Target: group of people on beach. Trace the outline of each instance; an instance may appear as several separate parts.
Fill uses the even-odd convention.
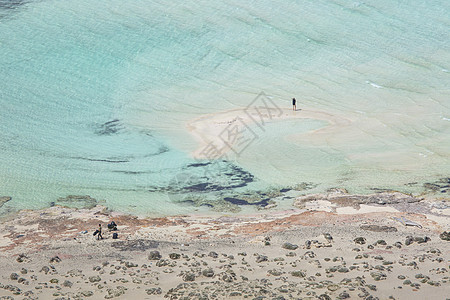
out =
[[[99,226],[97,230],[92,234],[95,236],[97,236],[97,240],[103,239],[102,230],[102,226],[100,223]],[[113,220],[111,223],[107,225],[108,229],[111,231],[117,231],[117,225]],[[114,233],[113,235],[113,239],[117,239],[118,236],[117,233]]]

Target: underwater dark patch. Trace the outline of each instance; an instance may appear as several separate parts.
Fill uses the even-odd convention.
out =
[[[250,173],[228,161],[215,161],[217,162],[193,163],[189,164],[180,169],[180,173],[174,176],[167,186],[161,187],[152,186],[147,190],[150,192],[159,192],[173,194],[200,193],[219,192],[247,186],[247,185],[255,180],[254,176]]]
[[[187,165],[188,169],[190,167],[203,167],[207,166],[211,164],[211,162],[207,162],[205,163],[194,163]]]
[[[0,0],[0,9],[10,10],[11,9],[15,9],[25,4],[30,1],[18,0]]]
[[[130,161],[131,160],[125,159],[117,159],[113,158],[99,159],[92,158],[78,157],[71,157],[74,159],[85,160],[95,162],[99,162],[116,163],[126,163]]]
[[[264,207],[267,206],[270,199],[271,198],[267,198],[262,200],[258,202],[249,202],[245,200],[232,197],[225,197],[224,200],[233,204],[238,205],[245,205],[260,206]]]
[[[450,177],[445,177],[447,178],[442,178],[434,182],[430,183],[424,183],[423,186],[425,190],[425,191],[429,192],[438,193],[446,193],[450,191]]]
[[[149,172],[143,171],[124,171],[116,170],[111,172],[115,173],[119,173],[129,175],[138,175],[147,174],[151,174],[154,172],[147,171]]]
[[[117,163],[127,163],[135,159],[144,158],[146,158],[159,155],[169,151],[171,150],[169,148],[165,146],[160,146],[156,152],[151,153],[140,156],[132,156],[132,155],[121,157],[111,157],[101,158],[79,157],[69,157],[73,159],[85,160],[95,162]],[[128,172],[132,173],[134,171],[121,171],[124,172]]]
[[[67,195],[69,196],[59,198],[55,201],[50,202],[50,207],[57,205],[74,208],[85,208],[90,209],[94,207],[98,204],[98,201],[94,198],[91,197],[87,195]]]
[[[156,152],[148,154],[144,156],[145,158],[159,155],[170,151],[170,149],[166,146],[160,146]]]
[[[109,121],[102,124],[99,124],[94,127],[96,127],[94,133],[98,135],[111,135],[119,133],[120,131],[124,129],[123,125],[120,123],[119,119],[115,119],[110,121]]]

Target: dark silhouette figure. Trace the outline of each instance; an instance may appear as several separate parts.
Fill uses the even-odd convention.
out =
[[[117,231],[117,225],[113,220],[111,223],[107,225],[108,229],[111,231]]]
[[[294,98],[292,99],[293,111],[296,111],[296,99]]]
[[[103,239],[102,232],[102,227],[100,223],[99,226],[99,230],[98,228],[97,238],[98,240]]]

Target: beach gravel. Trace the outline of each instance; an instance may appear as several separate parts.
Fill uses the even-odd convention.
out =
[[[450,281],[447,256],[449,249],[447,240],[441,237],[446,224],[445,217],[433,217],[439,222],[418,213],[408,214],[408,218],[424,227],[401,226],[391,217],[400,217],[400,213],[384,212],[365,214],[341,214],[325,211],[291,211],[271,214],[267,211],[257,217],[242,215],[238,217],[196,216],[178,216],[159,218],[144,218],[115,214],[114,219],[119,226],[123,240],[117,241],[106,231],[102,242],[82,232],[88,228],[97,228],[100,219],[106,225],[113,217],[102,208],[76,210],[55,206],[45,210],[27,212],[0,224],[0,229],[4,235],[0,240],[2,270],[0,270],[0,298],[39,299],[254,299],[445,299]],[[395,225],[397,230],[383,230]],[[269,239],[270,245],[264,246]]]

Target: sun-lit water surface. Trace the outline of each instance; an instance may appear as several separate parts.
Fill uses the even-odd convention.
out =
[[[328,137],[304,133],[327,126],[323,121],[305,119],[268,124],[257,140],[239,156],[214,171],[222,173],[220,190],[212,189],[201,194],[212,199],[224,194],[289,186],[304,182],[314,183],[310,192],[323,191],[331,187],[343,187],[352,192],[371,192],[375,187],[420,193],[424,183],[448,177],[450,145],[450,3],[446,1],[285,1],[281,4],[270,1],[189,1],[181,3],[160,1],[23,1],[15,5],[0,0],[0,195],[14,198],[4,208],[40,208],[68,195],[90,195],[115,209],[141,214],[151,213],[162,214],[188,213],[195,209],[190,205],[177,203],[171,195],[185,191],[172,187],[178,174],[191,174],[200,181],[209,181],[190,155],[197,143],[186,130],[186,122],[202,115],[247,106],[263,90],[281,107],[290,107],[290,99],[296,96],[299,108],[321,111],[349,120],[350,125]],[[236,176],[223,176],[231,172],[239,172]]]

